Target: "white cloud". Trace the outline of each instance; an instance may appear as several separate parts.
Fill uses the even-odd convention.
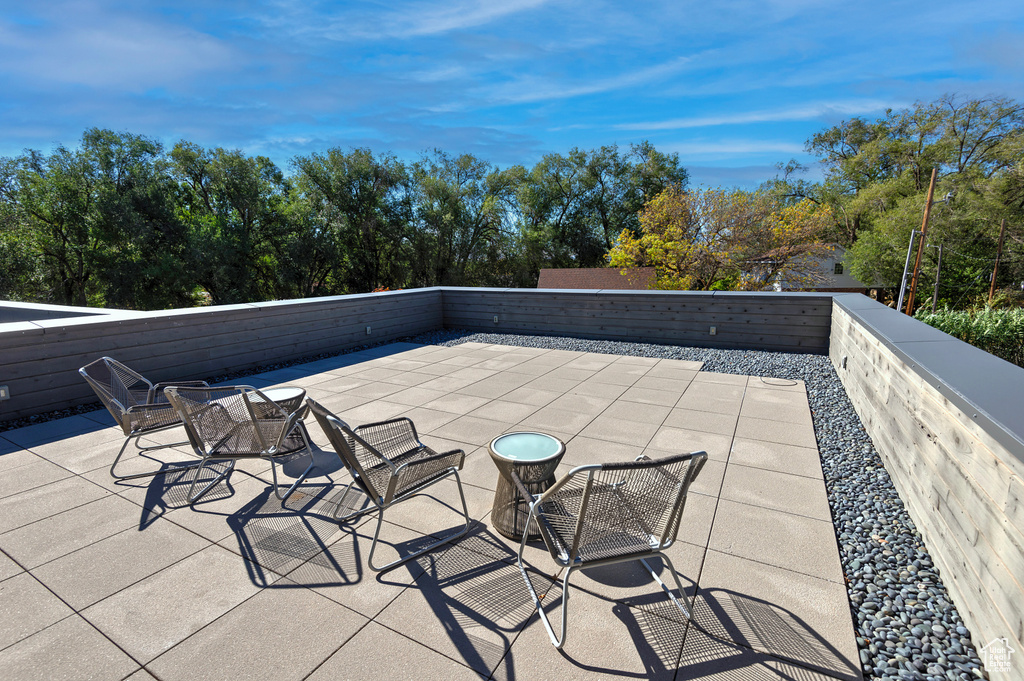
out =
[[[659,149],[677,152],[683,157],[706,156],[748,155],[764,153],[803,154],[805,149],[802,144],[779,140],[758,140],[725,140],[703,141],[685,141],[673,144],[659,145]]]
[[[674,130],[729,125],[738,125],[771,122],[804,121],[833,116],[851,116],[883,111],[894,103],[878,100],[814,103],[786,109],[754,111],[708,116],[677,118],[659,121],[650,121],[620,124],[613,127],[623,130]]]
[[[388,3],[388,10],[378,11],[374,6],[353,8],[347,6],[340,12],[322,12],[305,1],[282,0],[276,3],[277,9],[273,14],[264,14],[254,17],[269,28],[307,37],[314,36],[333,41],[362,40],[403,39],[441,35],[487,25],[509,16],[541,7],[550,0],[505,0],[501,2],[486,0],[454,0],[444,3],[423,2]]]
[[[502,103],[527,103],[565,99],[581,96],[625,89],[655,81],[677,74],[687,68],[695,57],[678,57],[678,58],[641,69],[620,74],[612,77],[574,84],[562,83],[546,79],[522,78],[492,90],[486,99]]]
[[[489,0],[472,0],[467,2],[444,3],[440,6],[434,5],[423,6],[409,13],[396,11],[387,16],[385,23],[392,23],[393,27],[387,32],[398,37],[407,37],[439,34],[457,30],[462,30],[490,23],[506,16],[544,5],[549,0],[505,0],[501,2],[493,2]]]
[[[8,24],[0,27],[0,40],[5,46],[5,55],[0,65],[0,72],[45,88],[50,83],[139,92],[188,82],[198,74],[219,70],[233,70],[239,66],[238,53],[232,48],[215,37],[184,27],[113,14],[69,15],[50,18],[53,24],[42,31],[30,26]]]

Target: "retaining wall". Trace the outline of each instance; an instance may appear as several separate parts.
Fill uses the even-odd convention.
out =
[[[1014,671],[1005,678],[1024,678],[1024,399],[1024,370],[862,296],[837,296],[833,311],[830,356],[848,394],[921,534],[978,648],[1003,637],[1017,653],[1011,656]]]

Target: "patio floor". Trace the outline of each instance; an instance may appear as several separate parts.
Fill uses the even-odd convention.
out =
[[[602,674],[639,678],[790,679],[861,679],[852,621],[804,386],[791,381],[699,372],[699,363],[469,343],[455,347],[395,344],[238,380],[254,386],[296,385],[353,425],[405,414],[414,420],[423,440],[437,450],[461,448],[468,454],[462,478],[474,526],[467,537],[380,576],[365,567],[375,520],[340,526],[328,517],[347,476],[312,417],[309,421],[319,472],[282,508],[270,488],[268,466],[245,465],[192,509],[183,501],[191,478],[180,472],[115,484],[107,471],[124,438],[105,410],[0,433],[0,679],[142,679],[589,678]],[[515,564],[517,545],[491,530],[489,514],[497,474],[485,447],[498,433],[526,429],[551,433],[568,444],[561,468],[705,449],[710,459],[692,490],[677,543],[668,551],[690,596],[696,594],[694,622],[688,625],[654,581],[635,563],[577,572],[570,585],[568,640],[561,654],[550,644]],[[380,562],[415,548],[423,532],[442,533],[460,523],[455,482],[446,480],[426,496],[389,511]],[[561,598],[554,565],[539,542],[525,553],[554,613]],[[189,458],[170,449],[155,453],[167,461]],[[154,462],[126,453],[131,466]],[[299,473],[306,465],[295,460],[285,471]]]

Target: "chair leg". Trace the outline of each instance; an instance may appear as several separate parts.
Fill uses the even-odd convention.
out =
[[[173,469],[162,468],[155,471],[126,475],[117,474],[115,469],[130,444],[134,439],[136,450],[141,451],[151,451],[178,446],[189,445],[189,441],[142,447],[138,444],[142,435],[148,434],[175,427],[180,424],[176,424],[168,427],[135,434],[127,437],[110,468],[111,477],[118,480],[128,480],[154,476],[171,471],[184,470],[201,466],[201,462],[195,462],[180,466],[177,466]]]
[[[308,435],[303,424],[299,422],[298,426],[305,445],[305,450],[310,458],[310,462],[305,470],[288,489],[282,496],[277,479],[275,463],[271,457],[271,466],[275,495],[280,501],[285,502],[288,498],[306,478],[314,467],[315,463],[309,441]]]
[[[658,555],[665,563],[667,568],[673,576],[681,598],[687,605],[675,597],[669,588],[649,565],[646,559],[640,559],[640,561],[662,588],[672,601],[681,611],[686,619],[690,620],[692,616],[692,600],[686,598],[685,592],[683,588],[673,564],[666,554],[660,553]]]
[[[374,510],[374,506],[370,506],[366,508],[359,509],[343,516],[338,515],[344,506],[344,502],[357,482],[353,479],[345,488],[338,502],[337,510],[333,517],[337,522],[342,523],[346,522],[366,514]]]
[[[389,570],[424,554],[467,534],[471,523],[460,477],[457,470],[453,467],[450,472],[455,476],[462,506],[465,523],[464,528],[460,531],[444,538],[414,553],[382,566],[376,566],[373,562],[373,557],[378,541],[380,531],[382,526],[385,507],[379,507],[377,525],[368,558],[369,567],[374,571],[379,572]],[[444,479],[446,475],[439,478],[434,482]]]
[[[562,648],[566,640],[567,622],[567,603],[569,595],[569,579],[575,567],[567,567],[562,582],[561,627],[560,636],[556,636],[547,615],[544,611],[540,598],[536,592],[525,566],[523,555],[529,534],[524,532],[521,540],[517,561],[519,569],[528,589],[543,624],[553,645],[558,649]],[[535,515],[532,504],[524,528],[528,528]]]
[[[194,491],[202,470],[212,459],[206,459],[197,466],[196,474],[191,484],[187,498],[189,505],[194,505],[194,504],[223,480],[229,477],[235,467],[235,461],[231,461],[229,467],[223,472],[218,475],[197,494]]]

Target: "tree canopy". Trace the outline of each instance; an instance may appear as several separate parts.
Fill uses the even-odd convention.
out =
[[[718,189],[683,190],[680,186],[669,186],[648,203],[639,214],[640,234],[624,230],[609,255],[611,265],[626,268],[654,265],[657,274],[656,287],[662,289],[695,290],[729,289],[770,290],[784,282],[790,286],[811,287],[817,283],[818,259],[828,254],[829,248],[821,240],[832,220],[830,210],[806,200],[788,204],[769,192],[726,191]]]
[[[998,283],[1006,288],[1024,281],[1024,104],[1003,98],[967,99],[950,95],[903,110],[891,110],[875,121],[855,118],[817,133],[807,142],[807,150],[819,157],[825,173],[823,183],[799,186],[785,178],[773,183],[773,190],[804,196],[833,208],[835,219],[831,232],[836,241],[850,247],[847,257],[853,275],[865,282],[896,286],[900,281],[911,230],[920,229],[931,171],[937,170],[936,205],[932,207],[923,270],[925,278],[934,279],[940,243],[944,247],[940,298],[953,305],[988,289],[1001,223],[1005,219],[1008,233]]]
[[[159,142],[137,135],[90,128],[76,150],[60,146],[51,154],[29,151],[19,157],[0,159],[0,296],[10,299],[142,309],[233,303],[435,285],[534,286],[541,266],[605,266],[605,255],[622,229],[639,230],[638,213],[644,203],[668,185],[685,186],[687,175],[676,154],[665,154],[646,142],[621,151],[616,145],[545,156],[532,170],[517,166],[501,169],[478,157],[434,151],[411,163],[364,148],[333,148],[293,159],[288,176],[267,157],[180,141],[167,152]]]
[[[1002,222],[1007,226],[997,285],[1007,290],[1020,288],[1024,279],[1024,105],[1010,99],[945,97],[871,119],[853,118],[822,130],[806,142],[824,172],[820,182],[800,179],[805,167],[792,160],[756,191],[687,188],[689,177],[677,154],[660,152],[650,142],[547,154],[532,167],[498,167],[477,156],[434,150],[411,162],[365,148],[333,148],[292,159],[287,174],[267,157],[180,141],[167,151],[156,139],[99,129],[85,130],[79,145],[0,159],[0,297],[17,300],[144,309],[234,303],[436,285],[534,287],[541,267],[656,266],[658,287],[674,289],[764,289],[776,286],[814,288],[817,263],[833,242],[846,247],[850,273],[870,285],[898,286],[911,231],[919,228],[932,170],[938,176],[921,277],[933,281],[943,247],[940,302],[962,307],[987,292]]]

